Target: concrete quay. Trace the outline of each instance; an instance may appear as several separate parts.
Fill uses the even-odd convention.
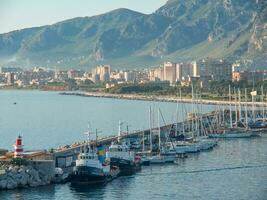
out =
[[[185,98],[181,98],[177,96],[157,96],[153,95],[147,96],[148,95],[128,94],[113,94],[109,93],[93,92],[62,92],[59,94],[64,95],[71,95],[87,97],[111,98],[117,99],[134,100],[150,101],[169,102],[190,103],[192,103],[192,99]],[[237,103],[234,101],[230,101],[232,102],[227,101],[213,100],[207,100],[204,99],[200,100],[194,100],[194,103],[210,105],[224,105],[226,106],[232,104],[230,105],[234,105]],[[253,102],[255,103],[249,102],[240,102],[240,104],[244,106],[246,104],[251,107],[253,105],[256,107],[261,107],[266,106],[267,108],[267,102]]]

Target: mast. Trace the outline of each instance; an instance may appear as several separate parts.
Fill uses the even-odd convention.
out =
[[[237,103],[237,95],[236,88],[234,88],[235,100],[235,126],[237,129],[238,116]]]
[[[98,144],[98,130],[96,128],[96,147]]]
[[[83,134],[87,135],[87,144],[91,143],[90,142],[90,124],[88,122],[88,130]]]
[[[143,154],[145,150],[145,145],[144,132],[144,127],[143,129],[142,136],[143,138],[142,149]]]
[[[83,148],[82,151],[84,153],[89,153],[90,149],[91,149],[90,144],[90,139],[91,141],[90,136],[91,132],[90,131],[90,125],[88,122],[88,130],[83,134],[87,135],[87,139],[86,144]],[[87,149],[86,147],[87,145]]]
[[[151,121],[152,123],[151,116],[151,105],[149,108],[149,122],[150,136],[150,149],[152,153],[153,148],[152,139],[152,130]]]
[[[176,115],[175,128],[175,132],[174,136],[176,137],[178,129],[178,120],[179,122],[178,115],[178,106],[179,108],[178,104],[178,100],[177,98],[176,105]],[[179,132],[180,132],[180,131],[179,130]]]
[[[238,91],[239,105],[238,103],[239,107],[239,117],[238,115],[239,119],[240,120],[242,116],[241,102],[241,92],[239,88]]]
[[[197,133],[197,137],[201,136],[200,135],[199,124],[200,123],[199,120],[199,115],[198,117],[199,109],[199,94],[196,94],[196,109],[194,109],[196,119],[195,124],[196,129]]]
[[[121,126],[122,124],[120,120],[119,119],[119,124],[118,137],[118,142],[120,142],[121,136]]]
[[[191,127],[192,135],[193,139],[194,137],[193,129],[194,127],[194,90],[193,83],[191,84],[192,90],[192,96],[191,103],[192,109],[191,107],[192,111],[191,109],[192,115],[192,125],[191,123],[192,129]]]
[[[160,127],[160,110],[158,110],[158,130],[159,144],[159,152],[161,152],[161,140]]]
[[[261,94],[262,108],[262,119],[264,119],[264,115],[265,111],[264,106],[264,97],[263,84],[261,87]]]
[[[266,117],[267,114],[267,92],[266,95],[266,104],[265,108],[266,110],[264,120],[267,116]]]
[[[247,98],[247,88],[245,88],[245,120],[246,126],[248,129],[248,111]]]
[[[231,99],[231,87],[229,84],[229,114],[230,120],[229,118],[230,122],[230,128],[233,128],[232,119],[232,112]]]
[[[182,130],[183,128],[182,132],[183,130],[183,135],[185,135],[185,120],[183,116],[185,115],[182,114],[185,110],[184,109],[184,105],[182,103],[182,94],[181,85],[180,88],[180,94],[181,106],[182,110],[181,108],[181,115],[182,119],[181,117],[182,123]]]

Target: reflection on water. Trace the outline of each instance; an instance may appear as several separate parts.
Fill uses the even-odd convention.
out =
[[[37,188],[32,188],[0,192],[0,199],[6,200],[13,199],[25,199],[36,200],[42,199],[63,200],[79,199],[83,200],[88,199],[103,199],[107,200],[126,199],[195,199],[199,200],[214,199],[224,199],[228,200],[237,199],[265,200],[267,192],[267,135],[262,137],[250,139],[221,140],[218,146],[214,150],[190,155],[187,159],[181,160],[176,164],[159,165],[143,167],[140,172],[132,176],[120,177],[104,186],[96,187],[75,188],[68,184],[46,186]]]
[[[218,146],[212,150],[192,155],[174,165],[170,164],[166,165],[151,166],[143,167],[141,171],[135,175],[128,177],[120,177],[102,187],[75,188],[68,184],[56,185],[0,192],[0,200],[66,200],[79,199],[83,200],[92,199],[117,200],[122,199],[132,200],[143,199],[174,199],[197,200],[218,199],[231,200],[235,199],[266,200],[267,188],[267,134],[262,137],[247,139],[220,140]],[[146,109],[151,102],[126,101],[120,100],[71,97],[60,96],[56,94],[32,92],[25,94],[12,94],[8,97],[0,92],[1,103],[4,102],[5,106],[0,108],[0,147],[10,147],[18,130],[24,130],[26,147],[33,145],[39,148],[51,141],[53,146],[58,142],[63,143],[80,139],[89,119],[94,120],[102,130],[108,130],[113,122],[117,125],[117,119],[124,115],[127,122],[132,122],[135,128],[146,123]],[[165,116],[176,108],[176,104],[159,103],[165,112]],[[13,98],[17,99],[16,109],[9,104],[9,100]],[[45,100],[43,108],[39,108],[41,100]],[[65,101],[59,104],[63,97]],[[38,116],[35,112],[43,114]]]

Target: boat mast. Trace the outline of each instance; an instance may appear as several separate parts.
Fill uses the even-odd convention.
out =
[[[151,105],[149,108],[149,122],[150,136],[150,149],[152,153],[153,148],[152,143],[152,128],[151,121],[152,123],[151,116]]]
[[[120,120],[119,119],[119,124],[118,137],[118,142],[120,142],[121,138],[121,126],[122,124]]]
[[[86,135],[87,135],[87,143],[90,143],[90,126],[88,122],[88,128],[87,132],[83,133]]]
[[[254,93],[255,93],[253,90],[252,95],[252,110],[253,122],[255,122],[255,117],[256,119],[255,115],[255,111],[254,100]]]
[[[262,108],[262,119],[264,119],[264,115],[265,111],[264,106],[264,95],[263,84],[261,87],[261,94]]]
[[[145,150],[145,143],[144,134],[145,132],[143,127],[142,137],[143,137],[142,150],[143,154]]]
[[[265,108],[266,110],[264,120],[267,116],[267,92],[266,95],[266,104]]]
[[[182,94],[181,85],[180,88],[180,93],[181,107],[182,107],[181,111],[182,115],[181,113],[182,119],[182,123],[183,135],[185,135],[185,120],[183,116],[185,116],[183,114],[185,110],[184,108],[184,104],[182,104]]]
[[[229,114],[230,120],[229,118],[230,122],[230,128],[233,128],[232,119],[232,112],[231,99],[231,87],[229,84]]]
[[[237,129],[238,116],[237,103],[237,93],[236,88],[234,88],[235,100],[235,126]]]
[[[161,139],[160,126],[160,110],[158,110],[158,130],[159,144],[159,152],[161,152]]]
[[[248,129],[248,111],[247,98],[247,88],[245,88],[245,120],[246,126]]]
[[[239,107],[239,116],[238,114],[239,120],[240,120],[242,116],[241,102],[241,92],[239,88],[238,91],[239,105],[238,103]]]
[[[87,150],[90,150],[90,125],[88,122],[88,130],[83,134],[87,135],[87,139],[86,144],[84,147],[84,153],[88,153],[89,151]],[[87,149],[86,147],[87,145]]]
[[[178,115],[178,106],[179,108],[178,99],[177,97],[176,106],[176,115],[175,128],[175,132],[174,136],[176,137],[178,129],[178,120],[179,122]],[[180,132],[180,131],[179,130],[179,132]]]
[[[192,114],[192,125],[191,123],[192,129],[191,127],[192,135],[193,139],[194,137],[194,116],[195,118],[194,113],[194,91],[193,82],[191,83],[192,91],[192,92],[191,107],[192,105],[191,109],[193,110],[191,110]]]

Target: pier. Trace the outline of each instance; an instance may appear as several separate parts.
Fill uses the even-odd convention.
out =
[[[80,141],[82,142],[75,143],[71,145],[66,145],[54,151],[53,155],[54,161],[55,159],[56,167],[62,168],[65,172],[69,172],[71,170],[75,163],[74,163],[77,158],[77,157],[80,152],[81,148],[87,142],[85,141]],[[163,138],[163,136],[169,133],[174,126],[180,127],[184,124],[188,127],[187,131],[192,131],[192,120],[200,119],[207,122],[213,120],[211,119],[219,118],[220,112],[214,111],[209,113],[208,113],[190,117],[184,121],[175,123],[167,124],[162,125],[160,128],[161,137]],[[153,127],[150,129],[145,129],[127,133],[128,132],[123,132],[120,137],[121,141],[123,139],[131,139],[131,138],[135,139],[139,138],[140,140],[143,136],[146,138],[150,135],[150,131],[152,131],[153,138],[154,137],[158,137],[158,135],[154,133],[155,129],[160,129],[157,127]],[[92,140],[91,143],[92,145],[96,145],[96,144],[105,146],[106,147],[110,145],[113,142],[118,140],[118,136],[114,136],[110,136],[99,138],[96,139],[98,140]]]

